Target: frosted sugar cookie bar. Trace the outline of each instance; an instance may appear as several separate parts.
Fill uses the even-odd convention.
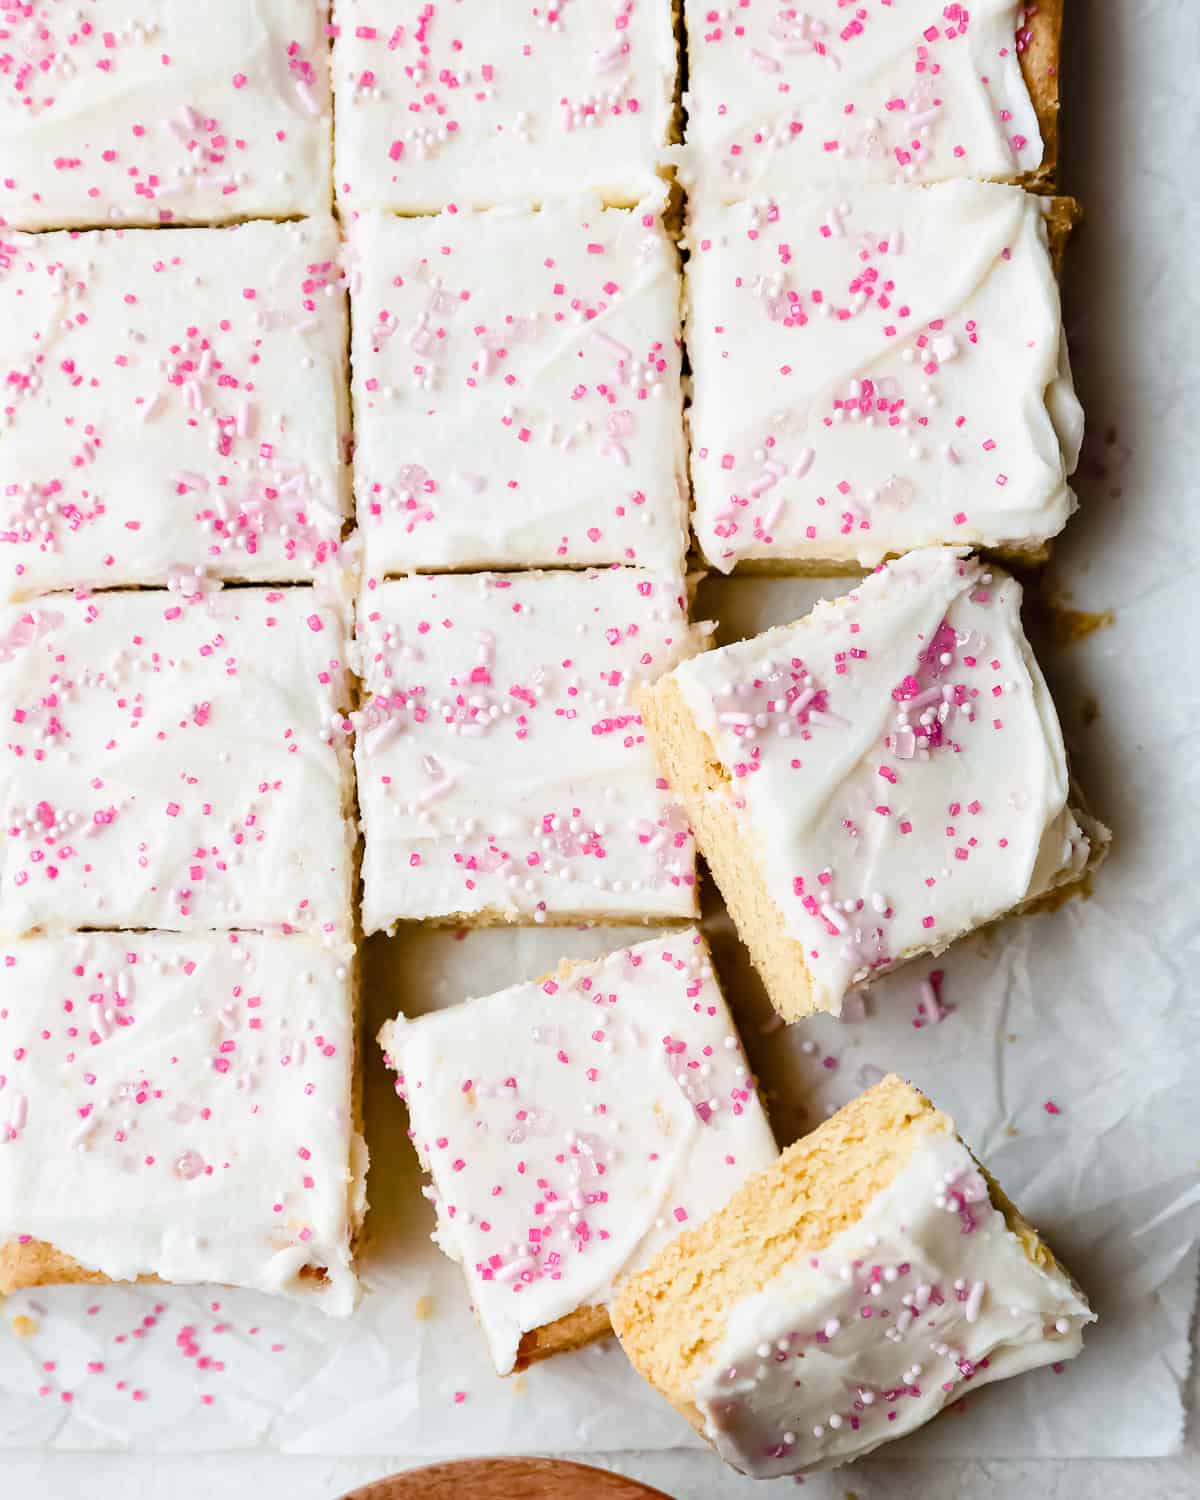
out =
[[[407,919],[483,922],[668,919],[696,914],[693,841],[684,816],[658,770],[633,703],[634,691],[691,655],[701,637],[686,621],[680,582],[640,570],[615,568],[608,571],[422,576],[368,586],[360,597],[358,631],[365,690],[355,749],[365,842],[363,925],[368,934]]]
[[[4,946],[0,972],[0,1043],[6,1059],[0,1097],[0,1293],[58,1281],[126,1281],[147,1277],[175,1283],[215,1282],[309,1299],[328,1313],[348,1313],[358,1295],[350,1244],[364,1209],[366,1154],[355,1115],[354,948],[318,944],[297,935],[92,933],[21,939]]]
[[[330,204],[331,114],[326,0],[170,0],[113,0],[83,5],[76,0],[9,0],[0,10],[0,164],[0,223],[23,229],[216,223],[252,217],[280,217],[325,212]]]
[[[804,620],[694,658],[640,693],[637,701],[664,770],[685,805],[700,847],[777,1010],[789,1020],[822,1010],[839,1013],[847,990],[915,955],[938,952],[966,933],[1078,877],[1105,849],[1108,832],[1069,808],[1066,757],[1057,714],[1020,625],[1020,585],[951,549],[927,549],[887,565],[837,601],[820,603]]]
[[[403,16],[381,0],[338,0],[335,6],[336,190],[344,211],[384,208],[410,214],[434,212],[452,203],[464,209],[589,191],[616,205],[636,204],[655,187],[660,159],[672,132],[677,55],[672,0],[609,0],[536,4],[523,0],[438,0]]]
[[[0,932],[79,928],[279,928],[343,934],[350,929],[353,860],[352,769],[343,714],[349,708],[345,635],[339,615],[306,587],[279,591],[245,588],[187,595],[164,591],[55,596],[0,612],[0,699],[6,704],[6,742],[0,766],[0,797],[5,835],[0,851]]]
[[[429,1192],[437,1211],[436,1243],[462,1267],[494,1363],[500,1374],[609,1332],[606,1305],[616,1285],[683,1227],[719,1207],[749,1174],[775,1160],[776,1148],[700,934],[690,928],[587,963],[564,963],[556,974],[407,1022],[402,1018],[385,1026],[379,1037],[409,1108],[411,1138],[433,1182]]]
[[[939,541],[1033,554],[1062,529],[1076,504],[1067,480],[1077,464],[1084,420],[1072,383],[1045,215],[1064,227],[1070,217],[1016,187],[955,181],[924,189],[879,187],[788,192],[768,201],[698,211],[689,228],[692,252],[687,274],[688,342],[694,373],[692,472],[697,540],[709,562],[726,573],[745,561],[798,572],[874,564],[886,556]]]
[[[350,495],[342,467],[349,446],[345,316],[336,225],[324,218],[292,224],[252,223],[221,230],[145,230],[0,236],[7,261],[0,273],[0,363],[8,376],[0,414],[0,583],[8,598],[57,588],[164,584],[198,570],[212,577],[245,581],[303,581],[338,555]]]
[[[814,1472],[848,1462],[924,1424],[948,1404],[985,1384],[1077,1356],[1094,1313],[1045,1244],[979,1167],[947,1118],[913,1087],[890,1076],[784,1152],[776,1164],[755,1175],[705,1224],[689,1227],[623,1287],[612,1308],[613,1324],[634,1366],[738,1469],[757,1478]]]
[[[508,209],[407,220],[367,213],[353,223],[355,469],[358,513],[370,576],[416,571],[621,562],[679,570],[687,544],[687,487],[680,386],[680,282],[677,256],[653,204],[636,210],[602,209],[596,200],[575,200],[536,212]]]
[[[1048,184],[1056,162],[1062,0],[1025,5],[1003,0],[958,5],[931,0],[846,5],[843,0],[809,0],[803,7],[753,0],[715,6],[708,0],[685,0],[689,72],[686,139],[681,174],[690,191],[707,200],[729,202],[811,184],[928,183],[949,178],[1004,179]]]

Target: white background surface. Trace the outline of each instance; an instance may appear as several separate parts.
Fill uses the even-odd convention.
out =
[[[1116,626],[1058,653],[1043,654],[1081,777],[1097,810],[1114,824],[1119,845],[1089,905],[1018,923],[954,956],[946,995],[959,1009],[910,1057],[879,1056],[899,1037],[892,1005],[912,1006],[901,976],[887,983],[864,1025],[811,1032],[842,1061],[841,1098],[861,1063],[896,1063],[959,1115],[964,1131],[1073,1264],[1073,1241],[1084,1251],[1077,1269],[1106,1316],[1081,1363],[1029,1402],[997,1391],[918,1442],[961,1454],[1015,1452],[1005,1411],[1022,1413],[1028,1451],[1161,1453],[1179,1445],[1177,1395],[1186,1362],[1186,1305],[1195,1266],[1177,1258],[1189,1235],[1185,1161],[1200,1199],[1196,994],[1196,860],[1190,849],[1200,771],[1194,748],[1200,700],[1193,662],[1200,631],[1194,569],[1200,560],[1200,380],[1195,356],[1200,232],[1199,7],[1190,0],[1070,0],[1067,50],[1065,186],[1085,200],[1089,218],[1068,263],[1065,297],[1077,377],[1092,429],[1078,486],[1084,507],[1056,552],[1057,581],[1075,608],[1116,611]],[[416,1433],[428,1423],[390,1396],[395,1348],[414,1348],[414,1371],[429,1354],[424,1341],[459,1341],[453,1268],[433,1289],[438,1315],[419,1327],[395,1308],[379,1322],[380,1364],[334,1363],[319,1384],[293,1391],[277,1427],[295,1443],[326,1406],[351,1433],[344,1447],[372,1457],[287,1457],[258,1451],[202,1456],[0,1452],[0,1495],[184,1500],[221,1491],[228,1500],[326,1500],[354,1484],[408,1465],[402,1457],[373,1456],[383,1434]],[[1165,1500],[1200,1493],[1200,1455],[1194,1436],[1183,1455],[1158,1460],[914,1458],[912,1442],[805,1488],[819,1497],[1058,1496]],[[623,1377],[612,1350],[580,1355],[577,1374],[530,1373],[527,1400],[494,1394],[473,1343],[460,1350],[467,1402],[454,1410],[471,1451],[494,1429],[507,1447],[537,1451],[568,1414],[556,1394],[582,1379],[602,1414]],[[667,1450],[613,1461],[684,1500],[784,1492],[727,1476],[708,1452]],[[597,1421],[579,1434],[581,1449],[672,1444],[681,1430],[649,1397],[633,1429]],[[1045,1039],[993,1064],[994,1037],[979,1023],[1000,1003]],[[701,607],[749,622],[771,592],[733,583],[702,594]],[[1160,1163],[1164,1180],[1148,1213],[1107,1203],[1099,1185],[1151,1182]],[[793,1038],[747,1038],[769,1083],[795,1065]],[[160,1438],[178,1450],[203,1443],[189,1409],[159,1409]],[[1059,1050],[1061,1118],[1050,1122],[1040,1113],[1047,1045]],[[1170,1074],[1173,1128],[1155,1140],[1157,1092]],[[1141,1238],[1155,1251],[1143,1257],[1128,1235],[1171,1203],[1176,1215]],[[1069,995],[1046,992],[1061,958],[1072,964]],[[407,985],[435,992],[417,957],[405,960]],[[1062,1129],[1060,1159],[1048,1162],[1039,1129]],[[789,1139],[802,1120],[776,1105],[777,1127]],[[18,1352],[0,1331],[0,1382]],[[1019,1122],[1023,1136],[989,1138],[1001,1120]],[[45,1421],[46,1403],[31,1406],[30,1441]],[[1067,1384],[1089,1367],[1086,1402]],[[1084,1211],[1108,1216],[1098,1238]],[[416,1437],[394,1445],[399,1454],[425,1447]],[[1174,1072],[1161,1046],[1177,1036]],[[1086,700],[1099,704],[1099,716],[1085,728]],[[728,979],[730,947],[717,950]]]

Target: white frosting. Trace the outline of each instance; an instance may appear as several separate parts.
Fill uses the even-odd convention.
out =
[[[1076,1356],[1082,1347],[1081,1330],[1095,1315],[1061,1271],[1036,1266],[988,1198],[987,1186],[966,1149],[950,1134],[927,1136],[890,1184],[872,1199],[858,1223],[837,1235],[819,1255],[801,1257],[727,1311],[723,1337],[692,1391],[710,1439],[726,1462],[755,1477],[770,1477],[835,1467],[916,1429],[950,1403],[994,1380]]]
[[[769,201],[699,211],[690,227],[688,342],[695,374],[691,427],[696,536],[708,559],[724,572],[746,558],[876,563],[886,555],[937,542],[1025,548],[1039,545],[1062,529],[1075,504],[1066,480],[1078,460],[1083,425],[1066,358],[1059,293],[1047,248],[1042,201],[1011,186],[955,182],[920,190],[886,187],[789,192]]]
[[[685,662],[675,675],[690,712],[714,744],[729,781],[711,796],[734,798],[751,854],[790,936],[803,944],[816,1007],[838,1012],[847,989],[909,956],[941,950],[957,937],[1082,871],[1089,843],[1068,807],[1066,756],[1054,705],[1020,627],[1020,586],[949,549],[928,549],[891,563],[838,601],[820,603],[806,619]]]
[[[158,592],[61,595],[0,611],[0,699],[6,706],[6,742],[0,766],[0,802],[5,836],[0,849],[0,931],[17,934],[35,927],[274,928],[345,932],[350,925],[353,824],[348,818],[352,768],[339,714],[348,706],[345,635],[339,615],[308,588],[275,591],[246,588],[192,596]]]
[[[383,0],[336,0],[338,39],[334,54],[336,105],[336,190],[344,211],[385,208],[407,213],[433,213],[451,203],[466,208],[592,192],[615,204],[636,204],[656,186],[657,166],[672,130],[677,59],[672,10],[667,0],[439,0],[401,14]]]
[[[164,583],[187,569],[202,568],[214,576],[255,582],[311,579],[315,565],[337,555],[349,497],[342,465],[348,438],[346,318],[336,225],[324,218],[299,224],[252,223],[224,230],[116,231],[11,236],[0,270],[0,301],[8,353],[0,408],[0,585],[9,598],[65,587]]]
[[[366,214],[353,224],[355,476],[367,572],[376,575],[422,569],[622,562],[679,570],[687,545],[686,469],[680,391],[680,281],[677,255],[652,204],[636,210],[602,210],[594,200],[547,208],[403,219]]]
[[[76,0],[0,0],[0,56],[7,58],[0,85],[0,224],[29,229],[116,224],[181,224],[323,212],[330,202],[330,107],[326,0],[111,0],[83,5]]]
[[[632,568],[608,571],[422,576],[369,586],[359,600],[359,633],[365,691],[355,749],[365,838],[363,924],[368,933],[408,920],[478,914],[538,920],[591,917],[689,917],[696,912],[694,846],[687,823],[661,777],[631,700],[634,688],[668,670],[697,647],[697,635],[685,620],[681,583]]]
[[[335,952],[300,937],[266,938],[251,935],[88,934],[20,940],[5,949],[0,974],[0,1245],[26,1237],[49,1244],[116,1281],[152,1275],[174,1283],[213,1282],[306,1298],[330,1313],[348,1314],[357,1298],[350,1239],[364,1208],[365,1148],[353,1125],[352,1092],[355,1038],[351,984],[353,949]],[[323,1268],[326,1281],[300,1276],[306,1268]]]
[[[429,1194],[437,1209],[436,1243],[461,1265],[497,1370],[512,1371],[522,1335],[581,1308],[606,1304],[619,1281],[646,1263],[677,1232],[720,1208],[747,1177],[774,1161],[778,1152],[702,940],[691,928],[573,968],[568,976],[525,984],[408,1022],[402,1018],[384,1027],[379,1039],[398,1073],[397,1089],[409,1104],[412,1137],[433,1184]]]
[[[689,188],[709,199],[731,201],[798,183],[929,182],[947,178],[1006,178],[1034,170],[1042,163],[1042,138],[1018,59],[1018,26],[1023,7],[1012,0],[979,0],[952,5],[943,0],[891,0],[885,4],[847,6],[846,0],[807,0],[803,6],[784,6],[776,0],[745,0],[715,8],[709,0],[685,0],[689,53],[688,127],[681,174]]]

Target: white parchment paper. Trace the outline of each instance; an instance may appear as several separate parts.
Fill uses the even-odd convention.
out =
[[[1102,1316],[1078,1362],[983,1391],[892,1451],[899,1457],[997,1459],[1168,1455],[1180,1446],[1200,1215],[1200,1006],[1198,992],[1200,641],[1200,434],[1197,350],[1200,134],[1193,72],[1200,49],[1200,9],[1182,0],[1073,1],[1068,50],[1069,186],[1087,201],[1088,222],[1068,264],[1066,294],[1074,364],[1091,423],[1079,488],[1084,507],[1055,552],[1055,583],[1072,608],[1115,612],[1113,626],[1065,648],[1039,642],[1082,785],[1117,841],[1091,897],[965,942],[941,960],[949,1012],[939,1024],[916,1026],[920,981],[932,965],[914,965],[873,988],[862,1019],[771,1030],[763,998],[714,900],[706,922],[724,981],[785,1142],[889,1068],[929,1091],[1084,1283]],[[482,1453],[664,1451],[653,1477],[669,1486],[669,1449],[696,1444],[686,1426],[633,1376],[611,1342],[501,1382],[491,1373],[456,1270],[427,1243],[432,1222],[388,1077],[370,1044],[367,1116],[373,1162],[364,1305],[346,1325],[258,1297],[219,1290],[54,1288],[11,1298],[0,1310],[0,1444],[15,1450],[126,1449],[137,1455],[261,1448],[294,1455],[404,1454],[407,1461]],[[597,954],[644,933],[607,931],[420,933],[368,945],[368,1033],[400,1007],[412,1014],[543,972],[563,956]],[[815,586],[775,580],[707,581],[696,612],[719,619],[726,640],[804,611]],[[699,1454],[676,1460],[690,1497],[751,1491]],[[47,1474],[43,1458],[0,1458],[5,1479]],[[845,1475],[809,1482],[815,1495],[843,1493]]]

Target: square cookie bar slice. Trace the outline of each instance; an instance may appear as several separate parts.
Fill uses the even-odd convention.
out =
[[[353,860],[352,765],[342,715],[349,706],[345,633],[339,615],[305,587],[281,591],[245,588],[184,597],[165,591],[62,595],[0,611],[0,693],[7,723],[0,781],[5,836],[0,851],[0,932],[86,928],[281,928],[344,933],[350,927]]]
[[[1062,0],[1028,6],[1009,0],[986,0],[968,5],[928,0],[893,5],[847,5],[844,0],[809,0],[802,8],[759,2],[715,9],[709,0],[685,0],[689,66],[688,121],[682,177],[690,189],[709,200],[734,201],[794,186],[875,182],[925,183],[950,178],[1047,180],[1053,177],[1056,151]]]
[[[597,201],[575,201],[535,212],[509,209],[412,219],[365,214],[353,224],[355,476],[366,571],[374,576],[415,571],[621,562],[679,570],[687,545],[687,487],[680,379],[680,281],[677,255],[654,208],[603,210]]]
[[[688,342],[694,373],[692,476],[697,540],[709,561],[725,573],[744,561],[792,572],[875,564],[887,556],[936,542],[1034,553],[1061,530],[1076,505],[1067,481],[1078,460],[1084,419],[1073,389],[1047,232],[1048,201],[997,183],[950,182],[923,189],[890,186],[786,191],[773,200],[698,211],[689,229],[692,251],[687,274]]]
[[[350,1244],[363,1213],[366,1160],[355,1098],[355,963],[352,945],[327,946],[297,935],[90,933],[20,939],[5,946],[0,971],[0,1039],[7,1081],[0,1093],[0,1294],[45,1283],[123,1281],[152,1277],[171,1283],[212,1282],[301,1297],[332,1313],[349,1313],[358,1295]]]
[[[384,1027],[379,1038],[409,1108],[411,1137],[433,1184],[428,1193],[437,1209],[436,1243],[462,1266],[477,1316],[500,1374],[609,1332],[606,1305],[619,1282],[683,1227],[718,1208],[749,1175],[776,1159],[777,1149],[699,932],[692,928],[584,963],[564,963],[555,975],[409,1021],[400,1018]]]
[[[688,661],[640,695],[637,702],[666,773],[688,811],[697,840],[776,1009],[789,1021],[818,1010],[839,1013],[847,990],[915,955],[940,952],[956,938],[1059,886],[1075,882],[1108,841],[1107,832],[1069,808],[1066,755],[1054,705],[1020,626],[1020,585],[951,549],[927,549],[889,564],[839,600],[821,603],[804,619]]]
[[[608,571],[421,576],[370,586],[360,596],[358,630],[366,695],[357,722],[356,754],[365,845],[363,923],[368,933],[408,920],[491,922],[666,919],[696,915],[694,847],[687,821],[658,771],[633,702],[634,691],[691,655],[700,638],[686,620],[680,582],[640,570],[615,568]]]
[[[239,581],[303,581],[338,553],[350,497],[342,466],[348,444],[347,327],[336,225],[326,218],[292,224],[252,223],[220,230],[186,229],[170,234],[140,230],[10,236],[5,245],[7,268],[0,271],[0,361],[7,378],[0,414],[0,586],[10,599],[59,588],[166,584],[198,572]]]
[[[635,205],[652,190],[673,125],[677,57],[672,0],[588,0],[584,3],[531,4],[528,0],[440,0],[402,16],[384,0],[335,0],[336,189],[343,212],[383,208],[407,214],[432,213],[452,204],[467,209],[592,192],[614,205]]]
[[[326,212],[330,203],[331,114],[326,0],[153,0],[110,0],[81,6],[76,0],[8,0],[0,10],[0,48],[4,108],[0,113],[0,223],[32,230],[125,224],[162,225],[217,223],[257,216],[279,217]]]
[[[979,1167],[947,1118],[916,1090],[894,1076],[885,1079],[785,1151],[776,1164],[753,1177],[705,1224],[688,1228],[622,1288],[612,1308],[612,1324],[635,1367],[708,1439],[727,1463],[757,1478],[809,1473],[846,1463],[922,1425],[950,1403],[987,1383],[1072,1358],[1082,1350],[1082,1328],[1095,1319],[1084,1297],[1038,1235]]]

